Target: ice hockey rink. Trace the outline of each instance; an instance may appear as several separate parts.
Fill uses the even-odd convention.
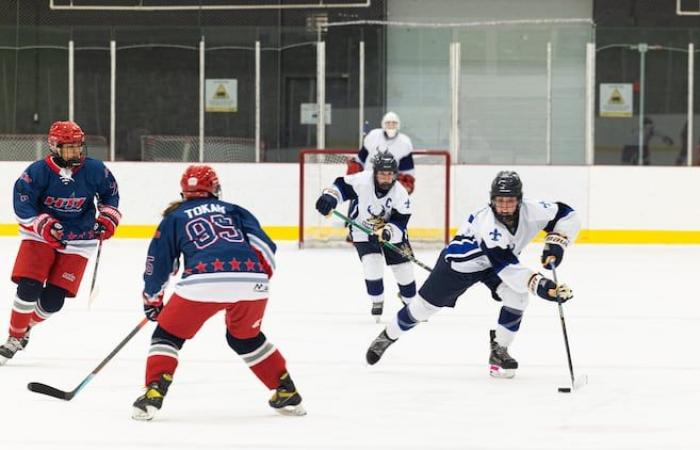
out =
[[[366,348],[383,327],[370,317],[360,266],[352,249],[298,249],[291,242],[280,245],[270,304],[262,329],[284,354],[308,412],[306,417],[282,417],[266,406],[270,394],[226,345],[222,315],[215,316],[180,353],[180,365],[162,410],[151,423],[134,422],[130,417],[132,401],[142,392],[144,366],[153,324],[147,325],[70,403],[27,391],[27,382],[38,381],[70,391],[142,320],[140,293],[147,241],[119,239],[106,242],[98,276],[99,296],[88,308],[90,265],[81,291],[59,314],[35,329],[28,349],[0,368],[0,395],[4,402],[0,448],[5,449],[382,449],[700,449],[700,435],[696,432],[700,359],[697,352],[697,323],[700,318],[694,280],[700,248],[696,246],[577,245],[568,250],[558,277],[573,287],[576,297],[564,306],[575,372],[588,375],[589,384],[568,395],[556,391],[569,383],[569,375],[557,306],[533,297],[511,354],[521,362],[513,380],[493,379],[488,376],[488,329],[494,326],[499,308],[483,286],[464,294],[455,310],[446,310],[414,329],[388,350],[383,360],[372,368],[363,361]],[[0,238],[0,247],[8,262],[0,268],[4,298],[0,311],[3,327],[7,326],[14,290],[9,275],[19,238]],[[384,322],[400,307],[390,273],[384,278],[387,294]],[[520,258],[534,268],[541,245],[532,244]],[[416,256],[432,266],[437,251],[423,250]],[[416,266],[418,281],[427,275]]]

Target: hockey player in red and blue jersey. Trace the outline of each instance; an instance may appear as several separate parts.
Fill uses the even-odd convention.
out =
[[[34,162],[24,171],[14,186],[14,212],[19,223],[22,240],[11,276],[17,287],[11,315],[8,341],[0,347],[0,366],[27,346],[30,328],[62,309],[66,297],[76,297],[88,259],[100,240],[106,240],[112,237],[120,220],[118,187],[115,178],[102,162],[85,156],[83,131],[75,122],[59,121],[51,126],[48,137],[50,153],[45,159]]]
[[[269,282],[275,268],[274,255],[277,247],[250,212],[236,205],[219,200],[220,186],[217,175],[211,167],[193,165],[186,169],[180,181],[182,201],[175,202],[168,207],[149,247],[144,276],[144,308],[146,317],[159,323],[153,334],[146,369],[146,392],[134,402],[133,418],[137,420],[151,420],[160,408],[178,365],[178,354],[185,342],[193,337],[207,320],[219,311],[225,311],[226,335],[228,344],[243,360],[268,389],[276,390],[268,404],[282,414],[305,415],[301,399],[287,371],[285,359],[260,330],[269,294]],[[184,269],[167,304],[163,303],[164,291],[171,275],[178,272],[181,254],[184,258]]]

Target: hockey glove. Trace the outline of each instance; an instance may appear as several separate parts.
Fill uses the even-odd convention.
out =
[[[556,267],[558,267],[563,259],[564,251],[568,244],[568,239],[565,237],[556,233],[549,233],[544,240],[544,246],[541,258],[541,262],[544,267],[549,269],[552,264]]]
[[[377,237],[379,243],[386,242],[398,243],[401,240],[396,240],[396,242],[392,242],[392,237],[401,235],[400,229],[398,229],[395,225],[391,224],[385,224],[375,230],[374,233]]]
[[[348,159],[346,163],[347,165],[347,170],[346,175],[350,175],[361,172],[364,170],[363,166],[358,162],[352,159]]]
[[[143,292],[144,312],[146,317],[151,321],[156,321],[158,316],[163,308],[163,300],[164,292],[161,292],[153,296],[151,296],[145,292]]]
[[[315,206],[318,211],[323,215],[326,216],[330,215],[331,211],[337,206],[338,202],[337,198],[333,195],[328,192],[329,191],[325,191],[318,199]]]
[[[115,208],[109,206],[101,205],[99,207],[100,213],[96,219],[96,222],[94,226],[94,230],[98,236],[99,239],[104,240],[108,240],[113,236],[121,218],[121,213]]]
[[[528,285],[528,289],[534,294],[546,300],[563,303],[573,298],[573,291],[565,284],[557,285],[551,280],[536,272],[530,279]]]
[[[415,185],[415,179],[412,175],[406,174],[399,174],[398,177],[398,181],[402,184],[409,194],[410,194],[414,191]]]
[[[63,240],[64,230],[62,224],[57,220],[48,214],[45,213],[38,216],[33,223],[33,230],[43,238],[50,247],[57,249],[62,249],[66,247],[66,244]]]

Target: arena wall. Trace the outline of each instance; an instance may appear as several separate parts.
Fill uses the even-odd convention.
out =
[[[580,213],[583,226],[578,242],[593,243],[663,243],[700,244],[700,211],[692,194],[700,191],[700,174],[697,168],[659,167],[569,166],[516,166],[524,182],[525,195],[534,198],[567,202]],[[273,238],[279,240],[297,240],[299,167],[295,164],[213,164],[221,179],[224,200],[236,203],[254,212]],[[186,164],[172,163],[141,163],[118,162],[109,164],[120,186],[123,221],[116,236],[122,238],[143,238],[151,236],[162,211],[169,202],[179,198],[179,178]],[[470,211],[487,202],[490,182],[497,171],[509,167],[456,165],[452,169],[451,206],[451,228],[455,229]],[[0,235],[9,236],[17,235],[12,206],[12,183],[27,166],[28,162],[3,162],[0,166],[0,177],[5,181],[5,188],[0,191]],[[438,214],[434,203],[414,201],[416,216]],[[430,175],[422,176],[419,168],[416,191],[436,182]]]

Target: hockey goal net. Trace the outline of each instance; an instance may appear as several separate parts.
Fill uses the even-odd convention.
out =
[[[346,161],[357,154],[357,150],[347,149],[304,149],[300,153],[299,212],[299,247],[321,246],[344,243],[348,232],[343,221],[334,216],[327,218],[320,215],[315,209],[315,203],[324,188],[331,186],[335,179],[346,174]],[[412,198],[412,215],[408,227],[411,244],[441,246],[449,242],[450,170],[450,152],[439,150],[413,150],[416,183]],[[348,202],[338,205],[338,211],[348,215]]]

